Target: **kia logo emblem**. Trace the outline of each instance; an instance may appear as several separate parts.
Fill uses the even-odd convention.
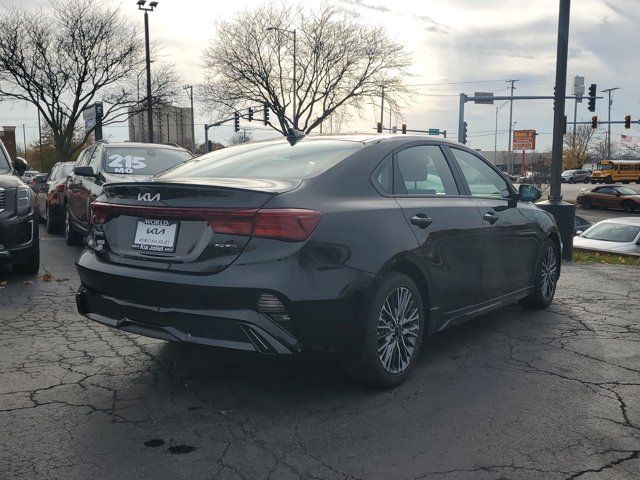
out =
[[[146,193],[139,193],[138,196],[138,201],[144,201],[149,202],[156,201],[160,201],[160,194],[158,193],[151,195],[152,194],[148,192]]]

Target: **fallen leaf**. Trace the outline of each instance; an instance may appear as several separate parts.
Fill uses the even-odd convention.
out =
[[[42,276],[42,281],[47,282],[49,282],[53,280],[53,275],[49,274],[51,273],[47,273]]]
[[[67,278],[61,277],[63,278],[57,278],[56,281],[61,282],[65,282],[70,280],[71,279]]]

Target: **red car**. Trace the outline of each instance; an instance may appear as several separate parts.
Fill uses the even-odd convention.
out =
[[[54,165],[45,181],[37,192],[37,197],[36,202],[40,220],[47,222],[46,223],[47,232],[54,233],[60,231],[64,221],[64,212],[66,191],[65,187],[67,176],[72,172],[75,162],[59,162]]]

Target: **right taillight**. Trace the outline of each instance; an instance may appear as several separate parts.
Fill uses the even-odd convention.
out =
[[[65,184],[58,184],[56,187],[56,191],[59,192],[64,192],[65,188]]]
[[[257,212],[253,236],[257,237],[277,239],[287,241],[303,241],[309,238],[316,228],[321,218],[321,213],[315,210],[299,209],[265,209]]]

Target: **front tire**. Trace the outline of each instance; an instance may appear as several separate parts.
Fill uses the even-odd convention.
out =
[[[584,184],[589,184],[590,182],[590,180],[587,176],[584,180]]]
[[[587,197],[582,200],[582,207],[585,209],[591,209],[593,206],[592,200],[591,199]]]
[[[421,295],[415,283],[406,275],[395,271],[385,276],[377,287],[364,312],[364,337],[361,344],[343,357],[343,366],[347,374],[356,381],[378,388],[391,388],[400,384],[406,379],[413,367],[420,351],[424,334],[424,309]]]
[[[552,240],[548,238],[544,242],[539,260],[536,268],[535,285],[535,290],[531,295],[523,299],[521,303],[525,308],[538,309],[544,309],[550,305],[554,297],[560,270],[560,252],[556,243]]]
[[[636,206],[634,202],[632,201],[625,201],[622,206],[625,213],[632,213],[636,210]]]
[[[67,207],[65,210],[64,231],[66,244],[71,246],[80,244],[82,240],[82,236],[72,228],[74,227],[71,225],[70,218],[69,210]]]

